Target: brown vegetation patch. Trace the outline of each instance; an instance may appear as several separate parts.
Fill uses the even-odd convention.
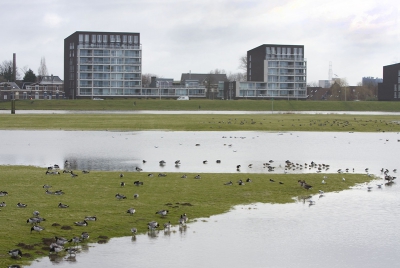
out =
[[[33,256],[29,253],[24,253],[23,252],[22,257],[26,258],[30,258]]]
[[[72,230],[72,227],[70,226],[65,226],[65,225],[61,227],[61,229],[66,230]]]
[[[60,224],[58,223],[53,223],[52,226],[60,226]]]
[[[107,240],[102,239],[98,241],[98,244],[104,244],[108,242]]]
[[[53,238],[42,238],[42,243],[46,245],[50,245],[51,243],[55,242],[55,239]]]
[[[40,255],[48,255],[42,251],[35,251],[35,254]]]

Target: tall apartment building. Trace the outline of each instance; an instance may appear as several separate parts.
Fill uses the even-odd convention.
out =
[[[140,34],[128,32],[94,32],[78,31],[64,39],[64,89],[66,97],[74,99],[76,98],[111,97],[121,97],[141,94],[141,82],[142,56],[140,40]]]
[[[380,83],[378,83],[378,100],[381,101],[400,101],[400,63],[396,63],[398,64],[386,65],[388,66],[383,66],[383,81]]]
[[[248,51],[247,52],[247,81],[258,82],[263,82],[264,84],[257,85],[266,90],[265,92],[268,96],[272,96],[278,98],[284,98],[289,97],[302,98],[306,97],[306,85],[307,67],[306,60],[304,57],[304,45],[288,45],[264,44]]]

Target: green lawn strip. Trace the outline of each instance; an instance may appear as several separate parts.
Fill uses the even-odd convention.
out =
[[[157,99],[159,98],[147,99],[143,98],[139,99],[130,99],[116,98],[114,99],[106,99],[102,101],[94,101],[89,99],[71,100],[16,100],[16,113],[20,110],[122,110],[126,111],[145,110],[171,110],[194,111],[198,110],[231,111],[330,111],[375,111],[400,112],[400,102],[366,101],[313,101],[281,100],[251,100],[247,99],[241,100],[228,100],[192,99],[188,101],[178,101],[174,98],[168,99]],[[0,110],[11,110],[11,101],[0,101]]]
[[[0,114],[0,129],[23,129],[40,130],[44,129],[55,130],[74,130],[129,131],[152,130],[191,131],[298,131],[373,132],[396,132],[400,131],[400,117],[395,115],[352,115],[318,114],[314,115],[284,114],[263,115],[259,114],[249,115],[193,115],[187,114],[163,115],[143,114],[139,115],[129,114],[42,114],[30,115],[24,114],[16,115]]]
[[[285,203],[294,202],[293,197],[305,196],[318,194],[318,189],[326,192],[341,191],[357,184],[370,181],[374,178],[358,174],[328,174],[327,184],[322,184],[323,174],[239,174],[201,174],[201,180],[194,179],[195,174],[188,173],[186,179],[181,178],[182,173],[167,173],[167,177],[148,177],[147,173],[125,172],[123,178],[119,178],[119,172],[109,172],[91,171],[88,175],[76,170],[78,177],[73,178],[68,174],[46,175],[43,168],[19,166],[0,166],[0,190],[9,192],[7,196],[0,197],[0,202],[6,202],[7,206],[0,209],[0,216],[4,224],[0,232],[2,238],[0,244],[0,266],[5,266],[14,263],[27,264],[37,258],[48,255],[48,245],[43,243],[42,239],[60,236],[69,239],[86,231],[90,234],[89,242],[97,242],[114,237],[131,236],[130,228],[137,227],[139,233],[145,233],[147,229],[147,222],[155,220],[162,224],[169,221],[177,227],[180,215],[186,212],[191,220],[219,214],[229,211],[234,205],[258,203]],[[30,232],[31,224],[26,222],[35,209],[47,220],[40,224],[45,228],[42,232]],[[87,227],[74,226],[74,221],[82,221],[85,216],[96,216],[98,221],[90,221]],[[13,248],[20,248],[24,255],[20,260],[14,260],[6,253]],[[45,194],[44,184],[52,185],[49,191],[62,190],[66,193],[60,196]],[[304,180],[315,187],[310,190],[305,190],[298,185],[297,180]],[[251,178],[253,182],[241,186],[237,185],[237,180]],[[162,209],[170,210],[166,218],[162,218],[155,212]],[[117,201],[115,197],[116,192],[125,195],[127,199]],[[132,206],[137,212],[132,216],[125,212]],[[69,208],[65,209],[57,208],[60,202],[68,204]],[[133,186],[135,180],[144,181],[144,186]],[[27,208],[17,208],[17,202],[28,204]],[[223,185],[232,180],[233,186]],[[135,193],[139,194],[139,199],[132,198]],[[121,181],[126,183],[125,187],[120,186]],[[346,181],[342,182],[342,177],[346,177]],[[61,228],[70,227],[70,231]],[[274,179],[275,183],[268,180]]]

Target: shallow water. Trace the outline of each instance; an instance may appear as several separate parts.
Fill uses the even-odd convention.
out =
[[[375,175],[381,168],[396,169],[399,162],[394,153],[400,149],[400,134],[394,133],[294,132],[181,132],[149,131],[127,132],[75,131],[16,131],[0,130],[0,135],[2,142],[0,153],[0,165],[32,165],[45,167],[57,164],[63,167],[64,161],[68,160],[71,164],[71,169],[80,170],[90,170],[133,171],[138,167],[144,172],[221,173],[241,172],[246,173],[264,173],[268,171],[263,164],[272,160],[275,168],[275,173],[283,173],[286,160],[299,164],[299,168],[287,171],[292,173],[307,172],[317,173],[317,169],[305,169],[305,163],[309,164],[313,161],[317,163],[330,165],[330,169],[322,172],[335,173],[339,169],[348,169],[352,172],[363,173],[366,167]],[[176,160],[182,161],[178,167],[174,164]],[[166,161],[166,165],[160,166],[160,160]],[[241,165],[240,171],[236,170],[237,165]],[[216,164],[216,160],[221,160],[220,164]],[[207,164],[202,163],[207,160]]]

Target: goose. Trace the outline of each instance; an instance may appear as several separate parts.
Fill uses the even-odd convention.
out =
[[[75,256],[78,250],[75,248],[74,248],[68,247],[70,248],[66,248],[65,251],[71,256]]]
[[[180,165],[181,164],[180,160],[176,160],[175,163],[175,165]]]
[[[61,190],[58,190],[53,193],[56,195],[62,195],[65,193]]]
[[[150,231],[154,231],[155,229],[159,227],[159,226],[158,222],[154,221],[152,221],[148,223],[148,228]]]
[[[47,189],[46,189],[45,193],[51,195],[55,194],[53,193],[55,192],[50,191]]]
[[[41,232],[43,229],[44,231],[44,228],[40,226],[36,225],[35,225],[31,227],[31,234],[32,232],[32,231]]]
[[[194,177],[196,179],[201,179],[201,176],[199,174]]]
[[[33,216],[39,216],[40,212],[39,214],[39,211],[33,211]]]
[[[224,184],[225,185],[233,185],[232,181],[230,181]]]
[[[159,164],[162,166],[166,164],[167,163],[163,160],[162,160],[158,162],[160,163]]]
[[[180,177],[182,178],[187,178],[187,175],[185,174]]]
[[[181,218],[185,225],[188,221],[188,218],[185,212],[182,216],[181,214]]]
[[[0,203],[0,207],[5,207],[6,205],[7,204],[3,201],[4,202]]]
[[[125,182],[120,182],[120,186],[123,187],[125,186]]]
[[[121,173],[119,176],[120,178],[124,177],[124,174]]]
[[[239,179],[238,184],[242,186],[242,185],[246,185],[245,184],[241,179],[240,181]]]
[[[77,226],[88,226],[88,224],[86,220],[79,222],[75,222],[73,223]]]
[[[268,180],[271,182],[276,182],[272,179]]]
[[[237,165],[236,168],[236,169],[240,169],[241,165]]]
[[[307,201],[309,202],[309,206],[315,205],[315,201],[311,200]]]
[[[203,164],[207,164],[208,162],[209,161],[205,160],[204,159]]]
[[[280,185],[285,184],[283,182],[279,181],[279,184],[282,184]]]
[[[68,242],[68,241],[67,239],[63,237],[59,237],[55,236],[56,245],[57,244],[61,246],[62,246]]]
[[[377,184],[377,187],[380,188],[381,188],[383,184]]]
[[[91,172],[87,170],[82,170],[83,175],[84,174],[87,174]]]
[[[58,254],[60,252],[64,249],[64,247],[56,243],[52,243],[50,246],[50,250],[49,253],[54,253]]]
[[[45,219],[40,217],[32,217],[28,219],[27,222],[27,223],[36,224],[41,223],[39,222],[45,221]]]
[[[166,223],[164,223],[163,227],[164,225],[164,229],[170,229],[171,228],[171,224],[170,221]]]
[[[0,191],[0,196],[4,196],[8,195],[8,192],[4,191]]]
[[[170,211],[166,210],[162,210],[158,211],[154,214],[158,214],[162,216],[160,217],[165,217],[168,213]]]
[[[86,216],[85,219],[87,221],[97,221],[97,217],[95,216]]]
[[[122,195],[118,193],[114,196],[119,200],[124,199],[126,199],[126,196]]]
[[[168,176],[164,173],[160,173],[159,172],[158,177],[165,177]]]
[[[139,172],[143,170],[142,168],[136,167],[135,170]]]
[[[74,171],[72,171],[70,173],[72,178],[73,177],[77,177],[79,175],[72,172]]]
[[[72,243],[76,245],[80,243],[82,240],[81,241],[80,237],[76,236],[74,237],[68,241],[68,242]]]
[[[216,160],[216,163],[219,163],[217,164],[221,163],[221,160]]]
[[[43,188],[48,189],[52,187],[53,186],[51,186],[47,184],[43,185]]]
[[[133,228],[135,227],[131,228],[131,232],[133,236],[135,236],[137,232],[137,228]]]
[[[134,194],[133,196],[136,200],[139,196],[139,194]]]
[[[147,162],[146,160],[142,160],[143,164]]]
[[[307,190],[311,189],[312,187],[312,186],[304,182],[303,181],[302,187]]]
[[[17,203],[17,207],[20,208],[25,208],[28,206],[25,204],[21,203]]]
[[[128,212],[131,216],[132,215],[137,211],[133,208],[129,208],[127,211],[127,214]]]
[[[8,268],[21,268],[21,266],[17,264],[12,264],[14,265],[9,265]]]
[[[56,169],[59,169],[60,168],[58,164],[54,164],[54,166],[52,166]]]
[[[58,206],[60,208],[68,208],[69,206],[65,204],[59,203]]]
[[[323,195],[324,193],[324,191],[320,190],[319,189],[319,194]]]
[[[367,191],[371,191],[373,187],[372,186],[368,186],[367,189]]]
[[[8,253],[11,257],[15,258],[18,257],[22,257],[22,253],[20,249],[12,249],[14,250],[9,250]]]
[[[143,182],[139,181],[135,181],[134,184],[136,186],[143,185]]]
[[[252,181],[249,177],[248,179],[247,177],[246,182],[252,182]]]
[[[84,241],[86,238],[86,241],[89,237],[89,233],[87,232],[83,232],[81,233],[81,237]]]
[[[146,176],[151,177],[155,176],[151,173],[150,173]]]
[[[249,163],[248,168],[252,168],[252,166],[254,165],[250,164]]]

